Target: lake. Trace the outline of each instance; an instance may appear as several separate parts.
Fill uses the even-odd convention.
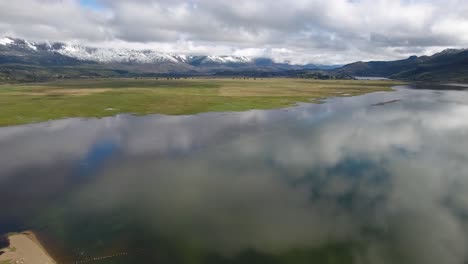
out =
[[[466,263],[468,259],[468,91],[411,89],[397,86],[397,91],[331,99],[321,104],[302,104],[287,109],[233,113],[208,113],[190,116],[149,115],[140,117],[124,115],[99,119],[68,119],[36,124],[0,128],[0,233],[27,230],[35,231],[59,261],[65,263],[224,263],[352,263],[375,264],[386,263],[437,264]],[[105,256],[113,256],[97,262],[87,260]]]

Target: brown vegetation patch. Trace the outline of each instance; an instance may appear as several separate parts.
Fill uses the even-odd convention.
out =
[[[24,95],[43,96],[62,96],[60,95],[69,96],[81,96],[88,95],[110,91],[113,89],[107,88],[96,88],[92,89],[47,89],[35,91],[27,91],[15,93],[18,94]]]

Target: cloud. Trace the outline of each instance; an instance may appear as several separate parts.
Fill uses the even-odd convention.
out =
[[[242,0],[235,1],[223,0],[179,0],[169,1],[139,0],[135,1],[109,0],[80,1],[76,0],[23,0],[19,1],[1,1],[0,6],[0,31],[7,34],[40,40],[74,41],[101,46],[117,43],[131,47],[137,44],[171,52],[192,53],[247,53],[255,49],[255,55],[269,56],[282,61],[326,63],[341,63],[359,60],[404,58],[416,50],[418,54],[426,54],[449,47],[468,47],[468,19],[465,15],[468,11],[468,2],[460,0],[430,0],[426,1],[364,0],[355,1],[343,0],[280,0],[276,1],[260,0],[256,1]],[[291,52],[275,54],[270,51],[283,49]]]

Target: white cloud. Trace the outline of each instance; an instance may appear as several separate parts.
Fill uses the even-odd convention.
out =
[[[261,0],[256,1],[244,0],[233,1],[225,0],[183,0],[167,1],[141,0],[133,1],[113,0],[96,0],[100,8],[94,9],[80,5],[79,0],[23,0],[0,2],[0,33],[39,40],[75,41],[96,45],[124,45],[128,47],[141,46],[181,53],[211,53],[250,54],[273,57],[278,60],[302,63],[343,63],[358,60],[403,58],[412,53],[421,54],[450,47],[468,46],[468,20],[465,15],[468,11],[468,2],[459,0],[398,1],[392,0],[362,0],[358,1],[338,0],[279,0],[275,1]]]

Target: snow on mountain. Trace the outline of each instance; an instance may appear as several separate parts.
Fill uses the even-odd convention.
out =
[[[249,63],[253,61],[252,59],[245,57],[219,56],[200,56],[178,55],[173,55],[150,50],[117,49],[109,48],[93,48],[76,45],[60,44],[53,51],[63,55],[81,60],[85,60],[94,61],[102,63],[110,63],[114,62],[121,63],[160,63],[164,62],[181,63],[191,63],[192,61],[201,59],[202,63],[216,63],[220,64],[231,63]]]
[[[183,55],[176,55],[164,53],[153,50],[139,50],[120,48],[98,48],[62,43],[43,43],[39,44],[16,38],[5,37],[0,39],[0,45],[9,46],[14,46],[35,52],[50,52],[84,61],[92,61],[102,63],[141,63],[150,64],[170,62],[171,63],[202,64],[244,64],[253,62],[253,59],[246,57],[222,56],[196,56],[181,54]]]
[[[8,46],[13,45],[21,46],[26,47],[32,50],[37,51],[37,48],[35,43],[24,40],[19,39],[15,39],[8,37],[3,37],[5,38],[0,38],[0,45]]]
[[[5,38],[0,38],[0,45],[9,45],[15,42],[13,39],[7,37]]]
[[[24,44],[29,48],[33,50],[37,51],[37,48],[35,43],[33,42],[24,41]]]
[[[60,54],[82,60],[87,60],[105,63],[117,62],[122,63],[122,62],[127,63],[133,62],[140,63],[175,62],[180,62],[172,56],[154,51],[146,50],[139,51],[139,50],[122,49],[94,48],[85,47],[77,45],[69,45],[65,44],[60,46],[60,48],[52,50]]]
[[[207,60],[212,61],[210,62],[227,63],[247,63],[253,61],[249,58],[245,57],[241,57],[223,56],[207,56]]]

